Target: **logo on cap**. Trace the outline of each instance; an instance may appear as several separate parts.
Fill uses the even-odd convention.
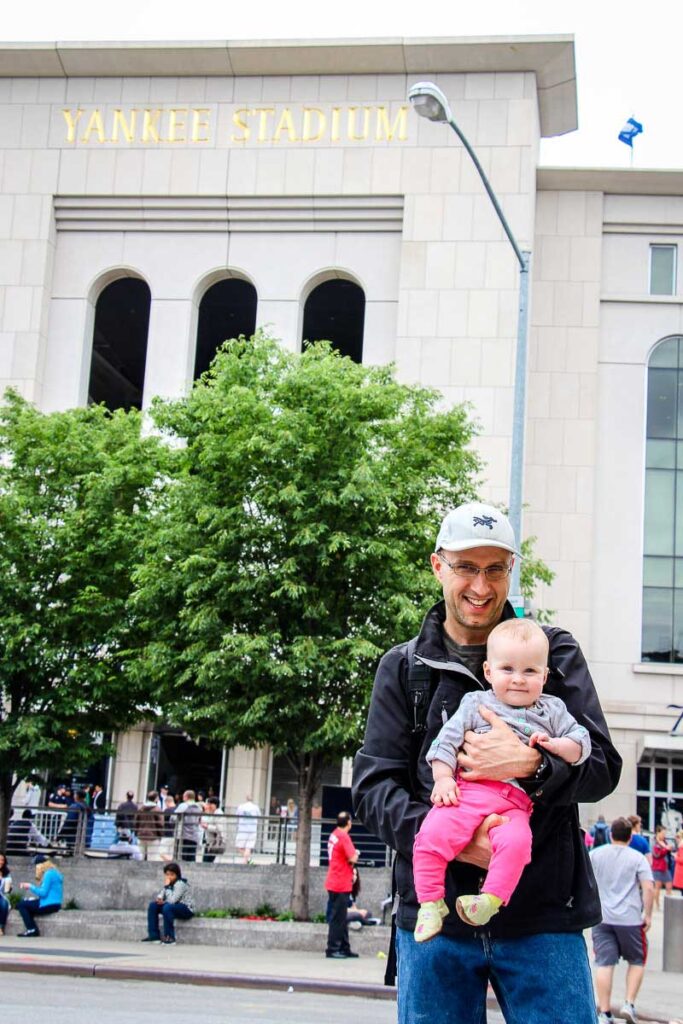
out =
[[[488,527],[491,531],[493,528],[493,524],[498,522],[495,518],[491,516],[473,516],[473,526],[483,526]]]

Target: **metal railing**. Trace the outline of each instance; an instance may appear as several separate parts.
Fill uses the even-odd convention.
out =
[[[13,808],[6,846],[8,861],[42,852],[57,857],[85,857],[102,859],[173,860],[230,864],[245,863],[293,865],[295,861],[297,833],[300,826],[296,819],[273,816],[246,817],[233,814],[209,814],[197,811],[163,815],[128,812],[122,814],[112,807],[102,812],[80,811],[73,806],[69,809],[30,808],[30,818],[23,807]],[[392,852],[380,841],[359,828],[352,838],[359,852],[359,864],[365,866],[389,866]],[[327,838],[336,826],[336,820],[314,819],[311,823],[311,866],[327,864]]]

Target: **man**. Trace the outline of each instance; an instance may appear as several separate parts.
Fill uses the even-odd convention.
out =
[[[514,780],[532,800],[532,857],[509,903],[485,929],[473,929],[453,912],[458,896],[478,891],[491,851],[487,829],[506,826],[499,816],[489,816],[447,872],[446,901],[449,911],[439,937],[417,944],[412,936],[418,909],[412,874],[412,852],[415,836],[429,809],[433,780],[425,756],[442,723],[456,711],[465,692],[488,689],[482,672],[487,636],[497,623],[515,615],[507,599],[516,543],[510,523],[497,509],[478,503],[461,506],[446,515],[430,561],[444,598],[428,612],[417,639],[388,651],[378,667],[363,745],[355,760],[353,786],[356,815],[369,829],[396,850],[395,887],[398,896],[396,942],[399,974],[398,1003],[400,1024],[446,1019],[463,1024],[478,1024],[485,1019],[486,988],[490,979],[507,1020],[538,1024],[569,1020],[574,1024],[595,1024],[595,1005],[582,930],[600,921],[600,906],[579,826],[577,803],[600,800],[616,787],[622,763],[612,744],[587,666],[576,639],[560,628],[545,628],[550,648],[547,693],[559,697],[591,737],[592,755],[579,766],[571,766],[550,753],[526,746],[491,710],[482,709],[491,729],[479,734],[468,732],[457,762],[471,780]],[[416,666],[431,675],[422,713],[422,693],[410,694]],[[562,1017],[552,1014],[562,991]]]
[[[642,820],[640,816],[636,815],[627,816],[632,828],[632,832],[629,846],[645,856],[649,863],[651,860],[651,850],[649,840],[641,833],[642,824]]]
[[[195,790],[186,790],[183,794],[183,799],[174,812],[181,817],[181,860],[185,862],[195,861],[201,834],[199,824],[203,809],[202,805],[196,801]]]
[[[153,790],[148,793],[146,801],[141,805],[134,817],[134,831],[143,854],[143,859],[147,860],[151,858],[158,859],[160,841],[163,837],[164,827],[163,813],[158,808],[158,792]]]
[[[91,805],[94,812],[99,813],[103,813],[106,809],[106,800],[104,791],[102,785],[98,783],[95,783],[92,790]]]
[[[126,800],[120,803],[117,808],[115,818],[115,824],[118,831],[132,831],[133,827],[135,814],[138,810],[138,806],[134,799],[134,791],[126,791]]]
[[[204,851],[202,859],[203,863],[213,863],[217,856],[225,853],[225,837],[221,827],[223,821],[218,798],[212,795],[208,797],[204,804],[204,815],[200,821],[200,827],[203,831]]]
[[[249,864],[252,859],[252,854],[257,842],[258,820],[261,814],[259,806],[254,802],[251,794],[247,794],[245,801],[238,806],[236,810],[237,820],[237,828],[235,840],[235,847],[237,852],[242,858],[243,864]]]
[[[74,849],[79,839],[87,847],[90,843],[93,826],[93,812],[86,802],[86,790],[80,789],[75,792],[72,802],[68,806],[66,816],[58,834],[58,840],[66,844],[70,849]],[[85,826],[85,835],[79,831]]]
[[[337,817],[337,826],[328,839],[328,859],[329,865],[325,885],[329,897],[328,908],[328,935],[326,957],[336,959],[357,958],[358,954],[351,951],[349,942],[347,914],[349,905],[349,899],[353,886],[353,865],[358,861],[358,854],[349,836],[352,825],[351,815],[347,812],[340,812]]]
[[[600,847],[591,853],[591,862],[595,875],[602,905],[603,921],[592,929],[592,935],[596,967],[596,983],[600,1024],[612,1023],[611,1000],[614,967],[621,957],[627,961],[626,998],[620,1016],[633,1024],[638,1024],[635,1003],[643,979],[648,947],[646,934],[651,925],[654,885],[651,868],[643,854],[628,846],[633,832],[630,819],[618,818],[611,824],[611,844]]]
[[[68,798],[65,784],[59,783],[55,791],[49,795],[47,806],[51,809],[65,810],[69,803],[69,798]]]
[[[605,820],[604,815],[600,814],[596,822],[591,829],[590,833],[593,838],[593,848],[597,848],[603,845],[607,845],[611,842],[609,826]]]
[[[20,818],[13,818],[9,823],[6,848],[10,856],[27,856],[29,852],[29,847],[41,846],[46,847],[50,845],[48,839],[38,831],[34,823],[34,813],[29,807],[22,811]]]

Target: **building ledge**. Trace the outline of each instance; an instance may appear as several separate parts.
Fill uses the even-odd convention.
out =
[[[657,663],[635,663],[631,666],[633,673],[643,674],[660,675],[683,676],[683,664]]]
[[[5,43],[0,45],[0,77],[53,77],[244,76],[390,74],[418,76],[459,73],[534,72],[537,83],[541,136],[550,137],[576,130],[578,124],[574,38],[570,35],[433,38],[404,38],[182,42],[91,42]]]
[[[606,294],[600,296],[600,303],[642,304],[663,305],[683,305],[683,296],[662,296],[640,295],[642,296]]]

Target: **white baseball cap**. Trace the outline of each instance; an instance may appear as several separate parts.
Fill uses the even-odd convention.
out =
[[[435,551],[442,549],[456,552],[484,546],[501,548],[518,555],[513,529],[507,517],[499,510],[492,506],[481,503],[471,503],[462,505],[448,513],[442,522],[436,541]]]

